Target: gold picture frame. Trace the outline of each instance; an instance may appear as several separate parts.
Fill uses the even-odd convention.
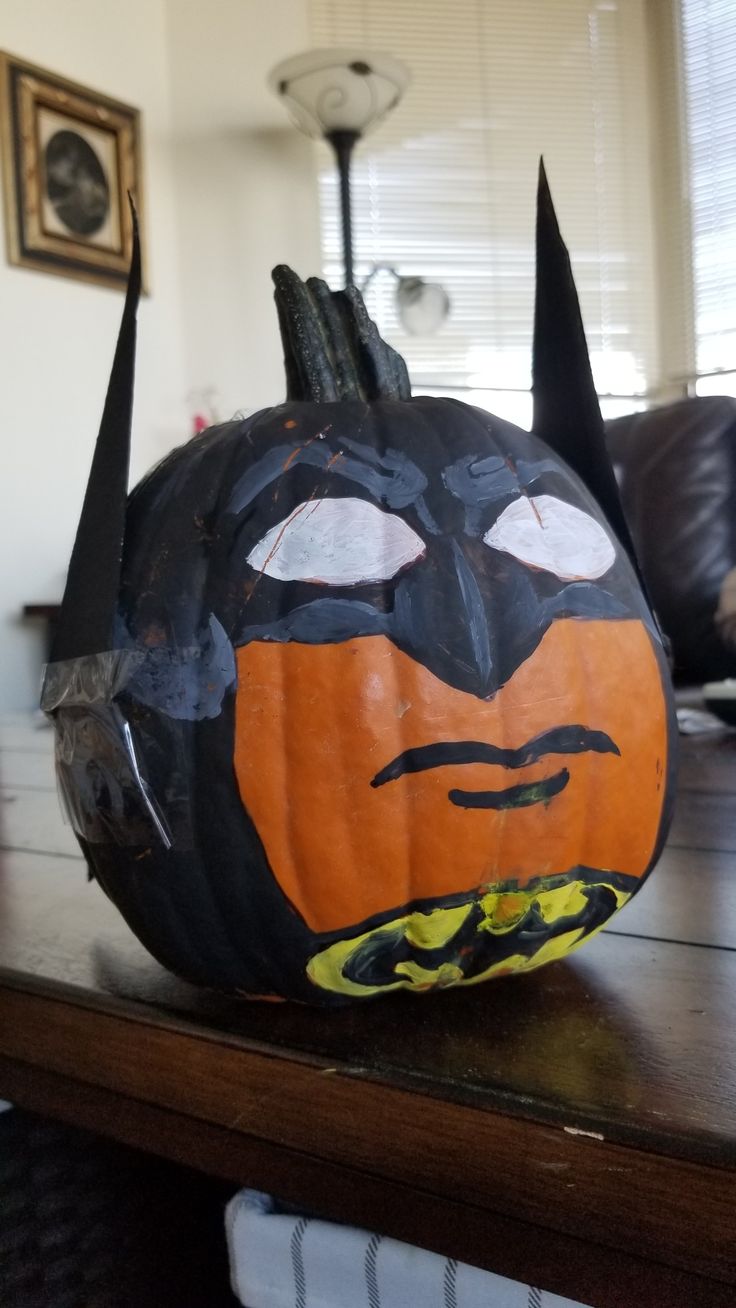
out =
[[[142,229],[142,193],[139,110],[0,51],[0,126],[2,133],[3,178],[8,260],[11,264],[115,287],[125,287],[131,254],[132,223],[127,194],[133,195]]]

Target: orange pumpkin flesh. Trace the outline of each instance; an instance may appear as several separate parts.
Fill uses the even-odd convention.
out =
[[[554,622],[535,652],[489,701],[448,686],[382,636],[366,637],[323,646],[255,641],[237,650],[239,688],[236,700],[235,767],[241,797],[263,842],[273,872],[289,900],[315,933],[352,928],[374,915],[418,901],[479,892],[512,879],[521,889],[534,877],[564,873],[578,865],[641,877],[651,862],[661,818],[667,760],[667,714],[660,669],[649,635],[640,621],[584,621],[570,619]],[[472,739],[507,748],[518,748],[544,731],[573,723],[608,733],[620,752],[551,755],[514,772],[484,763],[446,765],[371,787],[375,774],[402,751],[437,742]],[[460,809],[447,800],[450,789],[488,791],[546,779],[564,768],[570,772],[570,782],[552,800],[499,811]],[[636,668],[636,686],[628,685],[628,669]]]

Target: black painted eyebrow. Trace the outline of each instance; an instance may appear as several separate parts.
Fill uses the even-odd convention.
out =
[[[381,454],[348,438],[329,442],[319,434],[306,441],[286,443],[270,449],[239,478],[228,502],[227,511],[237,515],[250,505],[262,492],[294,467],[312,467],[328,474],[359,483],[380,505],[401,508],[413,503],[426,487],[427,478],[412,461],[398,451],[388,450]]]
[[[507,769],[519,769],[552,754],[570,755],[590,752],[620,754],[620,750],[607,733],[578,724],[570,724],[545,731],[517,748],[504,748],[489,743],[469,740],[435,743],[405,750],[377,773],[370,783],[374,789],[405,775],[443,766],[481,762],[501,766]]]

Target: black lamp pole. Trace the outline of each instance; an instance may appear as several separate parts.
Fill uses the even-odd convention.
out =
[[[335,153],[339,177],[343,246],[344,274],[346,288],[354,283],[350,180],[350,168],[353,149],[360,135],[357,131],[337,130],[327,134],[325,139],[330,143]]]

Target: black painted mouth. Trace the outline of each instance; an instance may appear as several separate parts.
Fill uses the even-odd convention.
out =
[[[510,769],[519,769],[552,754],[570,755],[591,752],[620,755],[620,750],[607,733],[575,724],[548,730],[516,749],[504,749],[488,743],[476,741],[441,742],[404,751],[377,773],[370,784],[375,788],[406,775],[444,766],[482,762]],[[549,778],[493,791],[449,790],[448,797],[455,806],[474,809],[503,810],[530,806],[540,802],[547,803],[565,788],[570,778],[570,772],[564,768]]]
[[[564,789],[569,782],[570,772],[564,768],[551,777],[541,781],[511,786],[499,791],[468,791],[453,789],[448,792],[448,797],[452,803],[459,807],[474,809],[503,810],[530,806],[540,802],[547,803]]]

